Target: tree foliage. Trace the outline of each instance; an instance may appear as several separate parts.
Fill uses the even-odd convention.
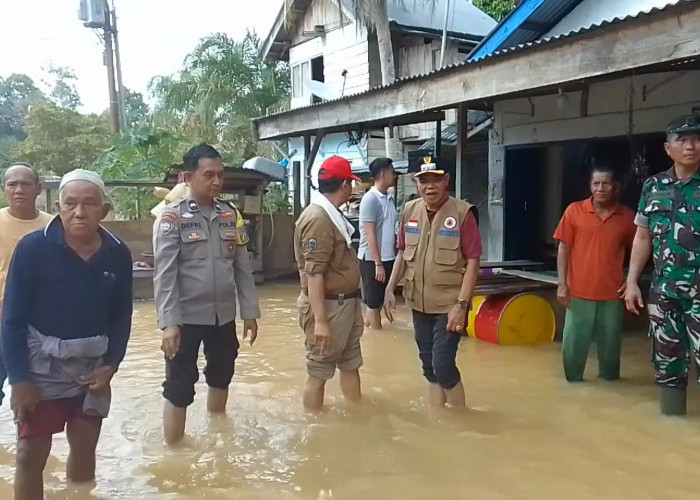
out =
[[[24,128],[27,138],[18,144],[15,150],[16,159],[30,162],[44,173],[51,173],[61,175],[76,168],[91,168],[94,162],[110,146],[110,134],[106,117],[102,115],[83,115],[70,109],[60,107],[52,102],[48,101],[31,107],[27,115]]]
[[[183,152],[189,144],[189,139],[166,130],[143,127],[126,130],[121,136],[114,138],[112,147],[95,162],[96,169],[104,179],[162,181],[168,169],[179,160]],[[160,202],[153,193],[152,188],[119,187],[112,190],[110,196],[116,213],[121,217],[127,219],[148,218],[150,209]]]
[[[252,136],[250,120],[286,105],[290,86],[290,76],[287,64],[263,60],[258,56],[261,41],[256,34],[249,32],[242,42],[237,42],[226,35],[219,33],[203,38],[193,52],[186,57],[183,69],[176,75],[153,78],[150,89],[157,101],[156,112],[153,124],[160,126],[169,123],[176,126],[177,131],[194,139],[218,145],[228,154],[225,159],[234,164],[240,164],[246,159],[258,155],[270,156],[274,154],[267,145],[257,143]]]
[[[79,94],[76,87],[77,77],[71,68],[50,65],[45,71],[48,77],[42,81],[49,88],[48,98],[58,106],[64,108],[72,110],[77,110],[82,104]]]
[[[277,157],[273,144],[254,141],[249,120],[280,109],[289,104],[290,78],[287,64],[261,60],[258,54],[262,41],[253,33],[248,33],[243,41],[237,42],[221,33],[205,37],[185,59],[182,70],[174,75],[154,78],[149,89],[156,98],[156,109],[150,110],[141,94],[126,90],[125,102],[128,127],[118,136],[111,136],[106,115],[82,114],[76,110],[82,105],[76,87],[77,76],[70,68],[50,66],[43,81],[44,94],[27,75],[12,75],[0,80],[0,170],[15,161],[27,161],[36,166],[42,174],[61,175],[77,167],[97,170],[105,180],[147,180],[161,182],[171,164],[180,163],[183,152],[194,144],[204,141],[216,145],[227,164],[236,166],[255,155]],[[117,212],[123,218],[149,217],[148,211],[158,202],[150,188],[116,188],[110,193]],[[288,206],[286,192],[280,187],[266,204],[283,210]]]
[[[25,117],[30,105],[40,102],[44,99],[42,92],[36,87],[32,79],[26,75],[22,74],[12,74],[5,79],[0,76],[0,138],[5,137],[12,137],[18,140],[22,140],[27,136],[23,130]]]
[[[474,0],[474,5],[482,10],[498,21],[500,21],[508,15],[520,2],[520,0]]]
[[[161,181],[169,167],[178,162],[190,142],[188,138],[179,135],[167,130],[143,127],[136,129],[131,129],[114,138],[110,149],[100,156],[95,163],[96,169],[105,179],[153,180]]]
[[[148,117],[149,112],[149,108],[145,102],[142,93],[132,91],[126,88],[124,97],[125,105],[125,111],[127,123],[125,128],[135,128],[143,124],[144,120]]]

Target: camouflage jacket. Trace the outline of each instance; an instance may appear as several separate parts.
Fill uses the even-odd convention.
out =
[[[673,298],[693,298],[699,295],[700,287],[698,272],[700,265],[700,172],[685,180],[678,180],[675,174],[675,170],[672,168],[647,179],[643,186],[636,221],[639,226],[648,227],[652,235],[654,264],[655,268],[652,285],[652,291]]]

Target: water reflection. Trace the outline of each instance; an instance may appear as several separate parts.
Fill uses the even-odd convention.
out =
[[[242,345],[226,417],[209,418],[205,408],[205,387],[202,381],[188,418],[187,437],[182,448],[174,452],[162,444],[161,422],[163,366],[152,303],[138,303],[131,345],[115,383],[115,401],[99,445],[97,488],[89,492],[66,488],[64,471],[67,448],[64,436],[57,437],[46,471],[47,499],[115,498],[152,499],[258,499],[477,498],[481,499],[548,498],[676,499],[696,494],[695,465],[700,458],[700,401],[697,390],[690,391],[689,416],[685,420],[659,417],[647,342],[641,333],[625,337],[622,383],[606,383],[595,380],[595,361],[590,368],[587,383],[569,387],[562,378],[558,343],[532,348],[506,348],[468,340],[460,346],[459,366],[465,378],[469,409],[462,412],[432,411],[425,406],[424,388],[407,312],[403,310],[394,329],[365,335],[365,366],[362,370],[365,400],[361,406],[346,405],[334,379],[329,386],[326,411],[316,416],[304,413],[300,400],[304,373],[302,335],[297,325],[294,303],[298,290],[292,283],[261,287],[264,314],[257,346]],[[0,412],[0,498],[10,498],[14,455],[14,428],[7,403]]]

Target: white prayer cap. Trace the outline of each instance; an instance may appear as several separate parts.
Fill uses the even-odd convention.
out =
[[[82,169],[76,169],[65,174],[62,178],[59,187],[59,193],[69,182],[80,181],[88,182],[96,186],[100,190],[102,194],[106,196],[106,190],[104,182],[96,172]]]

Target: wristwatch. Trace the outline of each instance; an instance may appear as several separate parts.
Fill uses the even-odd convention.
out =
[[[469,308],[469,301],[465,300],[458,300],[457,304],[458,304],[461,309],[466,310]]]

